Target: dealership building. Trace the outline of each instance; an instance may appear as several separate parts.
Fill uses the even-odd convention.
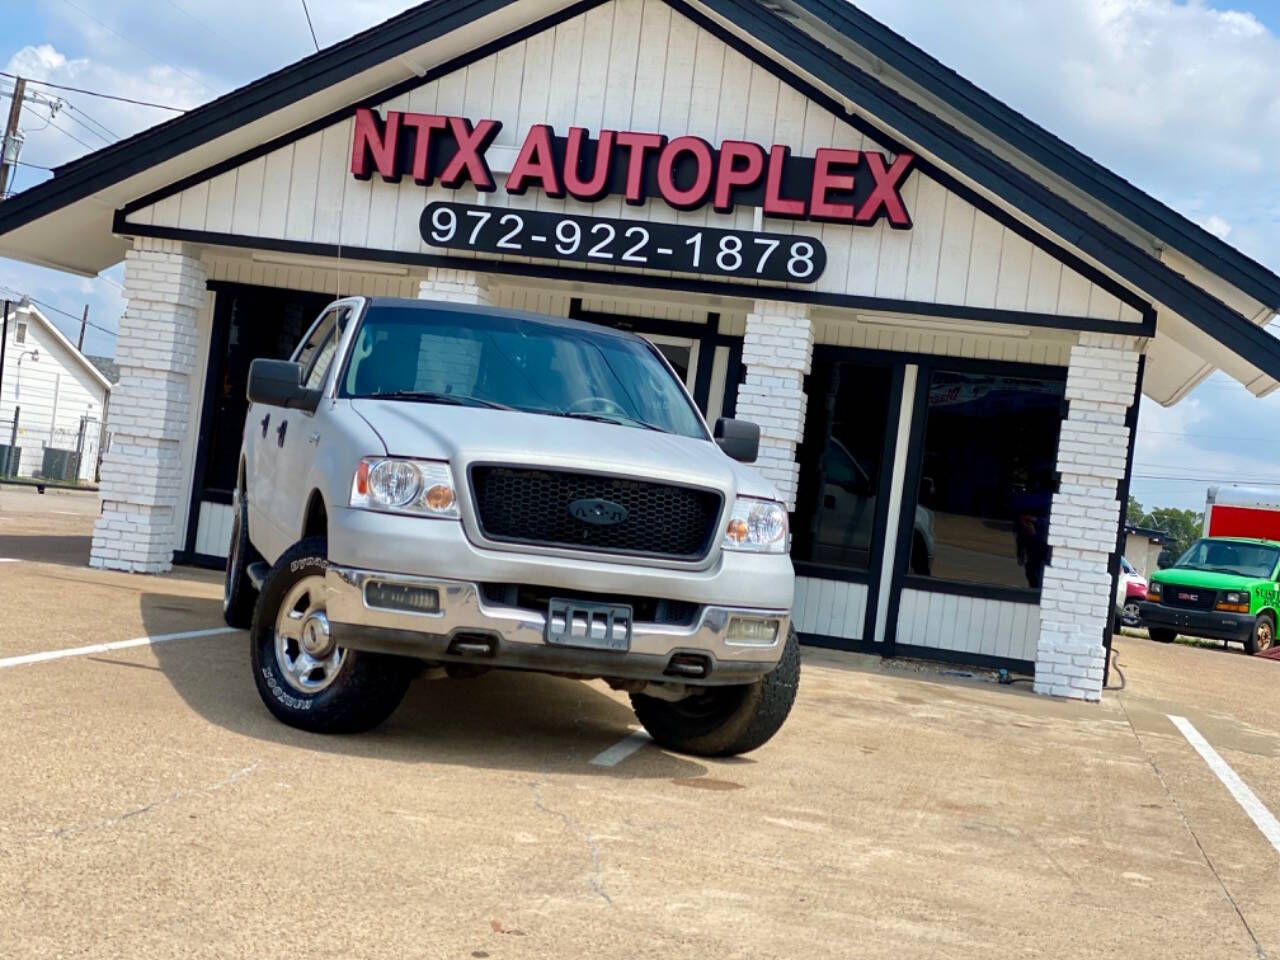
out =
[[[731,415],[761,425],[760,468],[792,509],[796,626],[811,644],[1034,670],[1037,691],[1096,700],[1102,691],[1139,396],[1172,405],[1217,368],[1262,397],[1278,386],[1280,345],[1264,328],[1280,305],[1280,278],[953,73],[843,0],[434,0],[181,116],[57,169],[53,178],[0,204],[0,254],[90,277],[124,258],[126,298],[91,563],[107,568],[156,573],[175,563],[220,563],[227,550],[250,359],[287,356],[325,304],[339,295],[391,295],[525,309],[628,329],[650,338],[669,359],[709,421]]]

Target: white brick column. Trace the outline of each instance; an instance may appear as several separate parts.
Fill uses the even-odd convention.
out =
[[[1105,662],[1104,631],[1110,629],[1114,605],[1109,561],[1115,550],[1123,506],[1118,499],[1118,488],[1125,474],[1130,432],[1125,417],[1135,398],[1138,357],[1132,337],[1084,333],[1072,349],[1066,389],[1069,413],[1061,428],[1058,452],[1059,488],[1052,501],[1050,528],[1051,564],[1045,568],[1041,587],[1040,630],[1036,661],[1034,689],[1038,693],[1092,700],[1100,700]]]
[[[126,256],[124,292],[128,302],[119,327],[116,359],[120,367],[120,382],[112,394],[109,414],[110,448],[103,459],[100,492],[102,512],[94,527],[90,565],[134,572],[162,572],[171,568],[173,550],[178,542],[181,505],[187,493],[183,486],[183,448],[194,411],[190,380],[196,365],[198,345],[197,319],[207,297],[204,268],[190,247],[177,241],[138,239]]]
[[[474,271],[436,268],[429,268],[425,279],[420,282],[418,299],[443,301],[455,303],[484,305],[491,303],[486,276]]]
[[[807,401],[803,381],[812,366],[813,330],[808,307],[803,304],[759,300],[747,318],[742,360],[746,368],[745,378],[739,386],[735,416],[757,423],[761,430],[760,455],[754,467],[775,485],[790,511],[794,510],[799,470],[795,454],[803,436]]]

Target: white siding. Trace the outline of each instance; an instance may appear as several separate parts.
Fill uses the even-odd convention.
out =
[[[793,613],[794,626],[798,632],[822,636],[858,640],[862,639],[865,620],[868,589],[864,584],[804,577],[796,577]]]
[[[9,445],[15,408],[20,408],[16,446],[22,450],[18,473],[24,477],[41,473],[45,448],[75,451],[80,443],[81,422],[86,419],[79,475],[82,480],[92,480],[95,472],[106,391],[40,319],[24,310],[11,312],[2,388],[0,392],[0,445]],[[19,322],[27,324],[25,343],[16,343]],[[28,351],[39,351],[37,360]]]
[[[896,637],[897,643],[986,656],[1035,661],[1039,632],[1039,605],[974,598],[905,588],[902,592]]]
[[[382,104],[381,109],[406,109],[502,120],[504,126],[494,147],[515,148],[531,124],[550,121],[561,134],[571,125],[698,135],[711,141],[748,136],[765,145],[784,143],[805,156],[824,146],[884,149],[823,107],[811,102],[658,0],[615,0]],[[821,237],[829,252],[828,268],[815,287],[825,292],[1138,321],[1139,314],[917,170],[904,183],[902,193],[915,227],[907,231],[892,230],[884,220],[870,228],[765,219],[763,229]],[[138,223],[356,247],[368,246],[414,254],[440,251],[423,243],[416,228],[423,205],[438,198],[474,202],[477,192],[470,185],[455,191],[403,182],[357,181],[348,172],[353,120],[347,119],[130,215]],[[493,201],[509,208],[555,210],[719,226],[751,227],[755,211],[745,208],[723,216],[709,209],[676,213],[660,201],[627,208],[618,196],[591,205],[550,198],[535,190],[522,197],[499,193]]]
[[[1022,363],[1066,366],[1069,362],[1072,343],[1061,337],[1055,339],[1050,335],[1019,337],[969,333],[950,333],[941,326],[946,322],[940,319],[938,328],[899,327],[863,324],[832,318],[819,318],[814,321],[815,343],[839,346],[985,359]]]

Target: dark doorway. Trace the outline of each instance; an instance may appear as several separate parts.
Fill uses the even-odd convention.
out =
[[[309,326],[335,296],[265,287],[210,283],[216,299],[195,464],[185,561],[221,566],[226,548],[224,529],[229,537],[229,517],[248,402],[246,392],[249,365],[257,357],[288,359]]]

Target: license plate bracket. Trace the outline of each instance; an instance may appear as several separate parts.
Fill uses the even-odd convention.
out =
[[[629,605],[608,604],[558,598],[549,600],[544,639],[550,645],[629,652],[632,631],[633,611]]]

